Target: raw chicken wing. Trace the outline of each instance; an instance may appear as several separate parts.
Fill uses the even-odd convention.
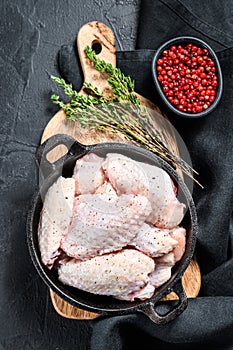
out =
[[[133,301],[136,299],[145,300],[150,298],[153,296],[155,289],[155,288],[150,282],[146,284],[146,286],[140,289],[129,294],[121,294],[117,296],[115,296],[116,299]]]
[[[91,257],[118,250],[127,245],[137,234],[151,210],[150,204],[146,197],[142,196],[136,196],[132,194],[128,195],[122,195],[116,199],[116,195],[113,191],[110,193],[81,195],[75,198],[74,211],[68,234],[62,241],[62,248],[68,255],[77,259],[85,260]]]
[[[152,208],[152,212],[147,221],[152,223],[156,226],[162,228],[172,228],[178,225],[182,221],[184,213],[184,204],[180,203],[176,197],[174,190],[174,186],[170,177],[163,169],[149,164],[138,162],[123,155],[119,154],[109,153],[102,165],[105,173],[110,182],[118,194],[128,194],[132,193],[136,195],[139,194],[146,196],[150,201]]]
[[[183,255],[185,250],[186,240],[186,231],[184,228],[180,227],[179,227],[171,233],[172,238],[178,241],[178,245],[174,248],[173,252],[174,256],[174,259],[175,263],[181,259]]]
[[[156,264],[163,264],[167,265],[172,266],[181,259],[183,255],[185,250],[186,240],[186,231],[183,227],[178,227],[172,232],[170,234],[173,239],[177,241],[177,246],[170,252],[160,257],[155,259]]]
[[[175,264],[175,260],[173,252],[171,252],[169,253],[164,255],[160,257],[155,259],[155,263],[157,264],[166,265],[171,267]]]
[[[98,156],[93,153],[89,153],[84,156],[76,161],[76,164],[74,170],[73,177],[76,183],[76,195],[90,193],[94,193],[98,187],[104,183],[105,179],[104,174],[102,168],[102,164],[104,159]]]
[[[161,229],[144,223],[137,235],[129,244],[130,245],[135,247],[139,250],[152,257],[158,257],[171,251],[178,245],[178,242],[172,237],[170,233],[173,232],[173,229]]]
[[[151,273],[150,278],[150,284],[151,284],[156,288],[157,288],[169,280],[171,276],[171,269],[172,267],[168,265],[158,264],[157,266],[156,264],[155,270]]]
[[[68,232],[68,227],[70,223],[72,214],[74,197],[75,193],[75,181],[71,178],[67,178],[59,177],[57,181],[50,187],[46,194],[41,216],[38,232],[39,247],[40,249],[42,262],[49,268],[52,268],[53,264],[55,260],[59,254],[58,250],[60,246],[61,240]]]
[[[109,153],[106,158],[102,165],[104,171],[107,177],[112,185],[116,191],[118,195],[125,194],[139,194],[148,197],[149,193],[149,180],[144,170],[144,163],[136,162],[136,161],[121,154]]]
[[[106,254],[102,256],[98,256],[86,261],[80,261],[73,259],[60,267],[59,272],[59,280],[64,283],[88,292],[96,294],[108,295],[122,298],[122,295],[128,296],[144,288],[147,284],[149,280],[148,275],[153,271],[155,266],[153,260],[144,254],[135,250],[126,249],[116,253]]]

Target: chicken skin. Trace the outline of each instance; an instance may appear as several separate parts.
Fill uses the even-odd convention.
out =
[[[73,174],[73,178],[75,179],[76,189],[76,195],[90,193],[94,193],[98,187],[104,183],[105,179],[104,173],[102,168],[102,164],[104,159],[98,156],[93,153],[89,153],[84,156],[76,161],[76,163]]]
[[[185,206],[177,200],[174,190],[174,186],[170,177],[164,170],[156,166],[153,166],[149,164],[138,162],[121,154],[109,153],[102,165],[107,178],[115,189],[118,195],[125,194],[140,194],[147,197],[151,204],[152,208],[152,212],[146,220],[156,226],[162,228],[172,228],[180,224],[183,218]]]
[[[59,177],[57,181],[49,188],[45,197],[43,208],[38,230],[38,239],[42,262],[49,268],[52,268],[54,262],[59,254],[58,250],[59,250],[62,238],[67,234],[69,225],[73,214],[73,206],[75,191],[75,181],[71,178],[67,178]]]
[[[136,235],[151,211],[150,204],[146,197],[131,195],[123,195],[115,199],[114,194],[95,194],[91,195],[81,195],[75,198],[74,211],[68,234],[63,238],[61,247],[68,255],[77,259],[84,260],[101,254],[118,250],[127,245]]]
[[[154,258],[161,256],[171,251],[178,245],[178,241],[172,237],[171,233],[178,229],[161,229],[144,223],[140,230],[136,236],[129,244],[130,245],[145,253]]]
[[[153,259],[138,251],[130,249],[124,249],[118,252],[95,257],[86,261],[81,261],[73,259],[61,266],[59,270],[59,280],[64,283],[88,292],[103,295],[108,295],[120,298],[123,294],[127,298],[132,300],[132,293],[140,292],[147,284],[149,280],[149,274],[154,270],[155,266]]]

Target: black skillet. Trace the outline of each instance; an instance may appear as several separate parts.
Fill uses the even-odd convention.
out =
[[[66,301],[75,306],[85,310],[106,315],[119,315],[137,312],[141,312],[148,316],[155,324],[165,324],[174,319],[184,311],[187,306],[188,301],[182,285],[182,276],[190,262],[194,251],[197,233],[197,220],[195,206],[190,193],[184,183],[173,168],[168,163],[149,151],[135,146],[118,143],[105,143],[85,146],[79,143],[68,135],[58,134],[48,139],[38,148],[37,155],[37,160],[40,167],[40,172],[42,183],[39,192],[35,195],[31,210],[28,216],[27,229],[28,246],[32,260],[39,274],[46,284],[57,294]],[[167,171],[178,187],[178,196],[179,200],[186,204],[187,210],[184,218],[181,224],[187,231],[185,252],[181,260],[172,268],[172,275],[168,282],[156,289],[154,295],[149,299],[145,301],[137,301],[131,302],[118,300],[108,296],[101,296],[82,291],[78,289],[64,285],[58,279],[56,269],[49,270],[42,264],[38,244],[38,239],[37,232],[40,215],[43,204],[42,200],[49,187],[54,183],[59,176],[71,177],[76,160],[91,151],[100,156],[104,156],[111,152],[123,154],[137,160],[158,166]],[[179,302],[165,314],[160,314],[156,309],[160,299],[171,292],[175,292],[179,298]],[[56,162],[52,164],[46,158],[47,153],[62,143],[68,148],[68,153]]]

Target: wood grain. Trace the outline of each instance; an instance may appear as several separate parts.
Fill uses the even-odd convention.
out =
[[[55,293],[51,290],[50,291],[50,295],[54,308],[58,314],[66,318],[81,320],[89,320],[94,319],[102,315],[99,314],[90,312],[83,310],[73,306],[65,301],[61,298]]]
[[[97,56],[116,67],[116,54],[115,41],[113,33],[107,26],[100,22],[89,22],[81,28],[77,37],[77,45],[80,59],[84,75],[84,80],[96,86],[98,86],[99,90],[109,95],[112,93],[106,80],[106,76],[100,72],[96,71],[90,61],[86,58],[84,50],[87,45],[91,46],[96,43],[100,43],[102,50]],[[114,134],[109,131],[105,132],[81,128],[79,124],[66,120],[64,110],[59,110],[49,122],[45,128],[41,140],[41,144],[50,137],[58,133],[69,134],[83,144],[93,144],[105,142],[113,142],[130,143],[122,135]],[[179,152],[172,125],[168,121],[162,114],[158,107],[150,101],[142,96],[138,95],[150,113],[150,120],[154,128],[159,131],[167,147],[178,156]],[[75,319],[91,319],[101,316],[98,314],[85,311],[77,308],[64,301],[52,291],[50,291],[52,302],[56,311],[64,317]],[[188,297],[196,297],[200,291],[201,279],[200,270],[196,260],[192,260],[183,277],[183,285]],[[48,156],[48,160],[53,162],[63,156],[66,152],[65,146],[57,146]],[[175,299],[177,296],[171,293],[164,299]],[[84,88],[79,92],[85,94]],[[177,170],[181,176],[181,172]]]

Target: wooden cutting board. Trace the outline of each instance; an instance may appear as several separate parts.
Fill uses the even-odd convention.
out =
[[[77,47],[85,81],[91,83],[95,86],[98,86],[99,90],[107,94],[111,94],[111,89],[104,74],[95,70],[89,60],[85,55],[85,47],[88,45],[94,49],[99,49],[98,57],[102,59],[116,67],[116,52],[115,39],[112,30],[102,23],[94,21],[88,23],[81,28],[77,37]],[[117,135],[110,132],[105,132],[81,128],[79,124],[66,120],[64,110],[59,110],[49,122],[45,128],[41,140],[41,144],[50,137],[59,133],[69,134],[83,144],[93,144],[105,142],[118,142],[129,143],[123,136]],[[151,116],[151,122],[154,128],[159,130],[167,147],[176,154],[179,155],[179,152],[172,126],[170,125],[157,106],[147,99],[139,95],[143,103],[149,110],[153,110],[153,116]],[[92,319],[101,315],[85,311],[77,308],[66,302],[50,290],[51,299],[55,309],[62,316],[75,319]],[[188,297],[196,297],[199,293],[201,282],[200,270],[197,261],[193,258],[183,277],[183,285]],[[48,160],[54,162],[65,154],[68,150],[63,146],[58,146],[47,155]],[[170,293],[165,299],[176,299],[176,294]],[[79,93],[85,94],[83,87]]]

